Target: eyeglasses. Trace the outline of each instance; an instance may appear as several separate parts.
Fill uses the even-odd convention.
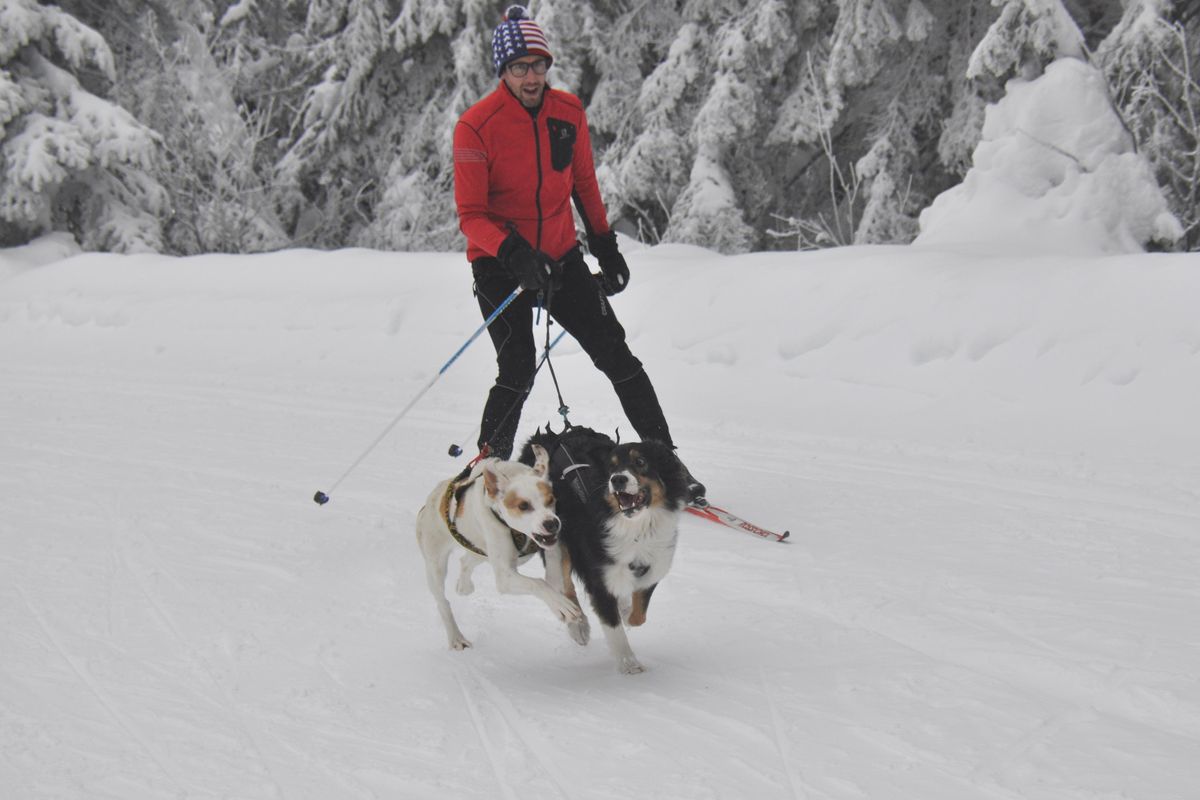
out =
[[[546,59],[538,59],[531,62],[513,62],[508,65],[507,68],[511,75],[518,78],[526,76],[531,67],[533,72],[538,75],[544,75],[547,71],[550,65]]]

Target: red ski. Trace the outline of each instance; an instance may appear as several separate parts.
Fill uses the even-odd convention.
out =
[[[722,508],[709,504],[703,506],[689,505],[685,507],[687,511],[697,516],[733,529],[745,531],[763,538],[783,542],[789,537],[790,531],[785,531],[781,534],[757,526]]]

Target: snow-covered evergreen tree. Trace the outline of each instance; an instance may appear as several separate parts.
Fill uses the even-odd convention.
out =
[[[917,161],[918,145],[912,131],[934,93],[922,92],[924,103],[914,107],[911,81],[926,78],[920,67],[921,49],[933,26],[933,15],[920,0],[901,5],[888,0],[844,0],[835,29],[827,71],[831,107],[836,111],[841,109],[854,89],[877,83],[885,65],[903,65],[897,72],[903,78],[890,86],[891,99],[879,111],[868,133],[872,145],[855,164],[853,175],[864,204],[853,236],[856,243],[907,241],[913,234],[907,191]]]
[[[392,158],[380,144],[378,125],[387,126],[390,115],[402,113],[406,104],[423,102],[416,91],[404,92],[399,58],[395,57],[388,28],[399,4],[375,0],[321,0],[309,4],[305,21],[303,46],[311,62],[320,67],[321,78],[309,87],[294,120],[295,132],[292,144],[279,163],[277,180],[286,188],[288,215],[302,221],[300,233],[320,246],[352,242],[371,221],[370,211]],[[414,64],[413,76],[421,79]]]
[[[669,239],[711,246],[723,252],[745,252],[758,246],[759,235],[749,221],[761,215],[769,197],[770,175],[757,143],[770,128],[770,109],[777,97],[772,81],[794,64],[798,34],[793,15],[799,7],[776,0],[756,0],[719,27],[713,40],[711,83],[693,121],[689,135],[696,153],[688,184],[681,196],[667,232]]]
[[[59,7],[26,0],[1,0],[0,5],[0,226],[0,237],[11,243],[54,229],[69,229],[85,248],[129,252],[159,250],[163,246],[159,217],[167,201],[163,188],[152,176],[159,137],[126,111],[100,95],[116,77],[112,52],[102,36]],[[88,87],[80,80],[86,74]]]
[[[1183,13],[1185,4],[1164,0],[1132,0],[1119,24],[1098,48],[1097,59],[1104,68],[1117,103],[1142,153],[1149,159],[1185,232],[1180,246],[1193,250],[1200,248],[1200,15],[1193,4],[1190,19]]]
[[[908,241],[914,236],[918,210],[965,171],[982,123],[983,103],[964,74],[970,49],[962,44],[979,36],[990,21],[990,7],[985,0],[840,0],[830,27],[827,47],[810,47],[806,74],[798,77],[795,90],[783,105],[773,138],[789,137],[792,142],[804,148],[804,180],[796,180],[792,194],[778,208],[774,235],[797,238],[801,246]]]
[[[665,55],[640,85],[628,127],[616,128],[616,143],[602,159],[602,168],[608,168],[614,177],[615,204],[629,216],[643,238],[653,241],[661,239],[670,221],[675,204],[687,183],[691,169],[692,152],[686,138],[694,107],[698,104],[700,83],[707,70],[701,27],[691,22],[680,26]],[[635,84],[627,81],[626,92]]]
[[[985,114],[986,98],[982,96],[978,82],[970,78],[967,73],[970,58],[988,23],[980,9],[969,5],[960,11],[956,25],[947,31],[946,70],[945,84],[948,110],[941,122],[937,145],[938,161],[950,175],[961,177],[969,169],[974,148],[979,140]]]
[[[308,90],[296,120],[294,141],[279,163],[279,178],[290,190],[292,211],[314,230],[316,244],[337,243],[400,249],[451,249],[461,244],[453,202],[452,131],[457,116],[495,84],[490,62],[490,35],[503,10],[484,0],[425,0],[418,2],[391,0],[323,0],[309,4],[304,45],[323,74]]]
[[[297,105],[306,75],[303,55],[287,47],[288,40],[304,18],[299,0],[246,0],[231,3],[218,0],[112,0],[106,9],[84,0],[65,0],[84,21],[100,30],[113,48],[119,78],[113,89],[114,98],[162,137],[164,147],[157,174],[169,194],[169,210],[163,215],[165,248],[173,253],[254,252],[279,248],[294,241],[277,213],[278,201],[272,177],[278,144],[290,127],[290,109]]]
[[[379,131],[367,138],[381,168],[378,185],[364,195],[371,207],[360,210],[368,220],[353,241],[360,245],[392,249],[454,249],[462,246],[453,199],[452,131],[459,115],[494,87],[496,80],[490,57],[491,31],[503,15],[494,3],[477,0],[433,0],[406,3],[390,26],[390,49],[380,52],[378,70],[394,70],[394,76],[378,84],[378,98],[368,92],[367,99],[379,103],[382,113],[373,124]],[[389,100],[384,94],[402,90],[401,96]]]
[[[893,0],[839,0],[839,11],[833,33],[827,68],[828,82],[834,102],[835,112],[840,110],[846,90],[869,84],[889,62],[890,46],[900,43],[905,36],[904,7]],[[921,6],[918,1],[913,7]]]
[[[1122,18],[1121,0],[672,0],[628,3],[609,0],[531,0],[529,9],[548,34],[557,59],[549,82],[577,94],[587,107],[601,188],[615,226],[648,241],[686,241],[729,251],[785,246],[910,240],[919,210],[963,177],[979,139],[985,102],[999,99],[1009,78],[1035,74],[1056,57],[1082,54],[1121,21],[1098,53],[1139,148],[1153,163],[1193,247],[1200,247],[1195,223],[1199,169],[1194,125],[1200,13],[1183,0],[1127,0]],[[178,252],[267,249],[293,243],[320,247],[457,248],[462,245],[453,202],[451,134],[457,116],[496,85],[488,43],[509,0],[107,0],[61,0],[63,10],[32,0],[0,0],[1,225],[8,237],[69,224],[93,247],[163,247]]]
[[[968,69],[968,77],[977,78],[987,75],[1004,80],[1014,76],[1031,79],[1040,75],[1046,64],[1060,57],[1084,58],[1084,41],[1082,33],[1060,0],[993,0],[993,5],[1001,7],[1000,16],[992,25],[973,53]]]
[[[626,114],[610,149],[601,156],[602,169],[613,174],[619,213],[634,222],[644,237],[694,242],[704,242],[730,252],[762,245],[761,229],[774,207],[785,175],[771,163],[792,145],[781,136],[771,139],[776,113],[791,91],[790,77],[800,72],[804,35],[816,26],[820,3],[773,0],[743,0],[739,2],[681,2],[675,21],[666,6],[657,6],[655,16],[638,20],[637,30],[669,29],[674,25],[668,48],[655,60],[646,57],[653,49],[643,49],[640,61],[654,64],[642,83],[632,114]],[[618,83],[628,87],[634,82],[623,75]],[[638,63],[637,58],[625,58],[626,66]]]

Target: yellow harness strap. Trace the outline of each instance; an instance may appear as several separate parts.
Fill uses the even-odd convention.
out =
[[[461,502],[461,497],[474,481],[470,480],[462,483],[453,480],[449,483],[440,503],[440,512],[453,539],[466,549],[482,557],[487,558],[486,552],[469,541],[458,531],[455,521],[457,514],[457,507]],[[539,548],[532,538],[510,528],[513,544],[520,557],[531,555]],[[454,501],[455,509],[451,510],[452,501]]]

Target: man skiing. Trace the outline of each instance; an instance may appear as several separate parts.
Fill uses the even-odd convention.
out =
[[[454,131],[455,201],[475,280],[474,291],[485,319],[520,285],[526,290],[490,325],[489,332],[496,350],[498,373],[483,410],[478,444],[500,458],[510,458],[522,407],[534,376],[536,351],[532,324],[534,303],[543,304],[554,320],[573,336],[613,385],[624,412],[641,439],[654,439],[674,447],[665,417],[649,377],[626,343],[626,334],[606,298],[627,288],[630,272],[609,224],[595,174],[589,131],[582,103],[573,95],[547,86],[547,73],[554,60],[545,36],[523,6],[511,6],[493,33],[491,56],[500,82],[494,91],[465,111]],[[590,252],[598,259],[602,274],[594,277],[583,260],[572,214],[572,200],[582,219]],[[703,502],[705,488],[689,476],[691,498]]]

